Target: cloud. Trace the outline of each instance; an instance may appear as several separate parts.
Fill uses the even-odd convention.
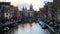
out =
[[[28,7],[29,5],[27,4],[32,4],[34,9],[37,10],[40,8],[42,8],[44,5],[44,1],[53,1],[51,0],[6,0],[6,2],[11,2],[12,5],[17,6],[18,6],[20,9],[22,5],[23,7],[23,5]]]

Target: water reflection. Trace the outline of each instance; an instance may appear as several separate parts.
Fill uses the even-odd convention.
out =
[[[19,25],[18,28],[18,34],[50,34],[48,30],[46,28],[44,31],[38,23],[34,23],[30,24],[29,23],[22,25],[25,27],[23,27]],[[21,27],[22,27],[22,28],[21,29]]]
[[[46,28],[45,30],[41,28],[41,26],[37,23],[33,23],[31,24],[28,23],[24,24],[20,24],[19,23],[18,28],[12,28],[9,33],[6,34],[50,34],[50,33]]]

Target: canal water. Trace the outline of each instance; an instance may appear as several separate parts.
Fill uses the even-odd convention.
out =
[[[19,24],[18,27],[10,28],[12,29],[8,32],[3,33],[6,34],[50,34],[49,30],[45,29],[42,29],[40,25],[37,23],[28,24],[30,23],[24,23],[26,24]]]

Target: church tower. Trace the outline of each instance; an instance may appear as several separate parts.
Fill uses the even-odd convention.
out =
[[[33,11],[33,5],[31,3],[30,8],[30,10]]]

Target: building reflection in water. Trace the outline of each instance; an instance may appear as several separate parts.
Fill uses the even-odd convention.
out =
[[[6,34],[50,34],[50,33],[46,28],[45,30],[41,28],[41,27],[38,23],[34,23],[30,24],[28,23],[26,24],[19,24],[17,29],[16,27],[15,29],[15,27],[10,30],[9,32],[5,33]]]

